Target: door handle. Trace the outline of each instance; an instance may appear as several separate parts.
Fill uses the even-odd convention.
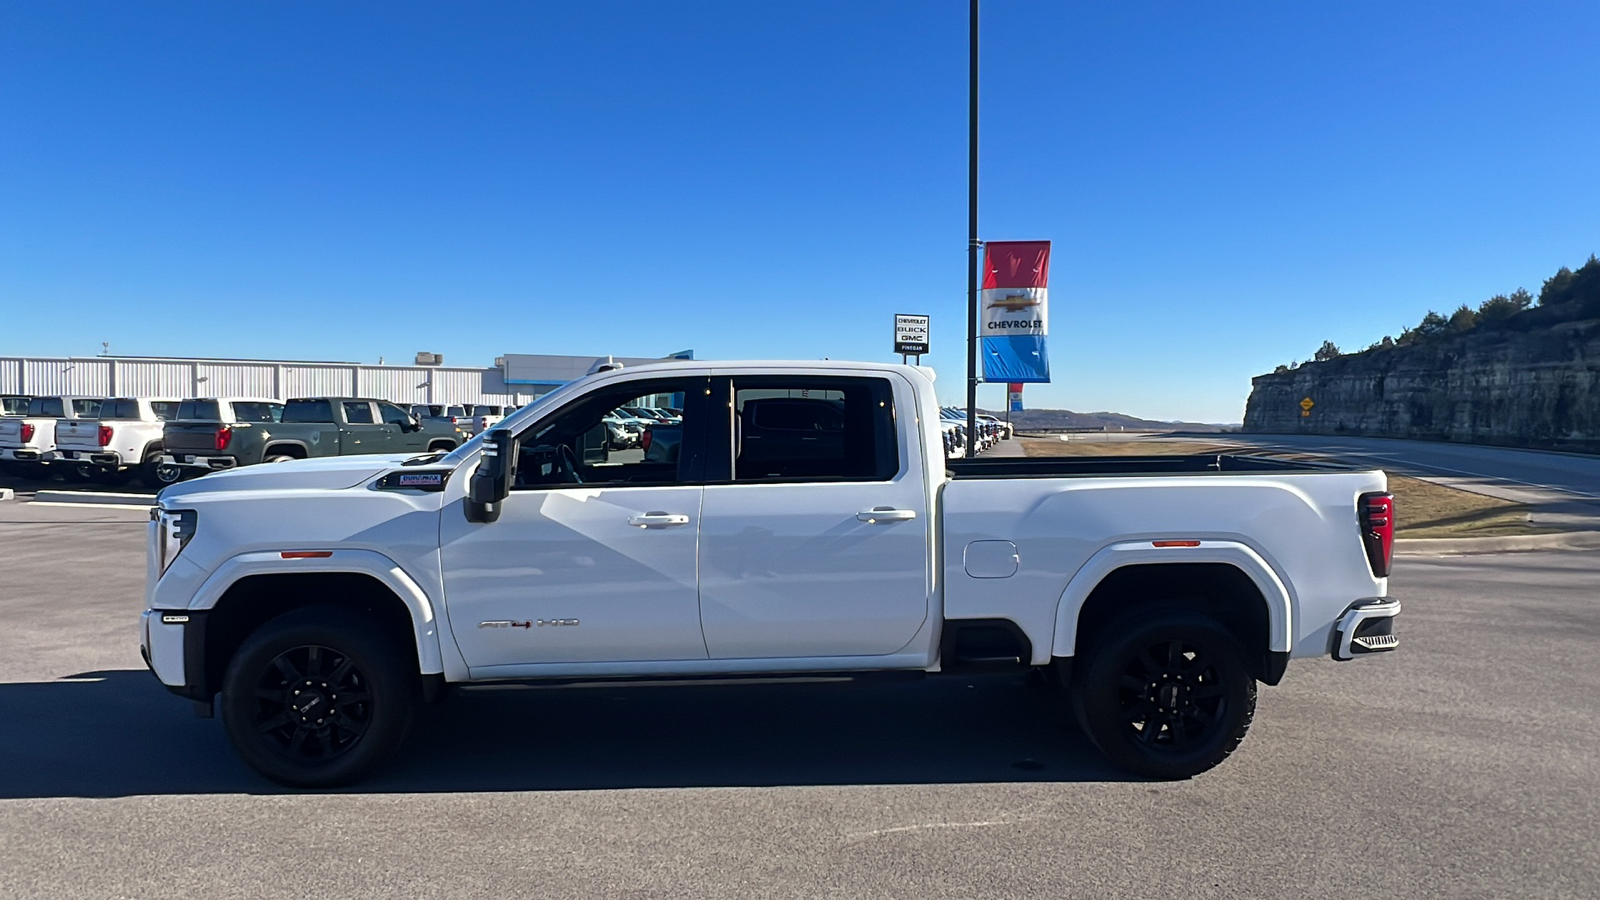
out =
[[[680,526],[689,524],[690,520],[689,516],[685,514],[668,513],[660,511],[652,511],[644,514],[631,516],[628,521],[630,525],[646,528],[657,527]]]
[[[916,511],[907,509],[897,509],[890,507],[875,507],[874,509],[858,513],[856,518],[860,521],[871,524],[900,521],[912,520],[916,518]]]

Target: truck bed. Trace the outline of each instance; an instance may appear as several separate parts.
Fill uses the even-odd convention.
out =
[[[1354,471],[1356,467],[1332,463],[1316,463],[1262,456],[1225,454],[1184,455],[1051,457],[948,460],[947,469],[955,480],[1030,478],[1053,478],[1083,476],[1113,476],[1343,472]]]

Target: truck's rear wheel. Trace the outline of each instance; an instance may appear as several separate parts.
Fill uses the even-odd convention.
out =
[[[236,749],[248,764],[274,781],[296,787],[329,787],[351,782],[370,774],[392,755],[409,729],[420,692],[419,677],[406,654],[373,630],[372,623],[343,610],[311,607],[289,612],[267,623],[248,638],[233,659],[223,682],[221,703],[223,723]]]
[[[1176,611],[1158,616],[1128,616],[1100,630],[1103,637],[1090,648],[1083,668],[1074,673],[1073,700],[1079,719],[1092,741],[1113,763],[1132,772],[1160,779],[1183,779],[1205,772],[1227,758],[1242,740],[1253,719],[1257,685],[1245,665],[1242,648],[1232,634],[1212,618]]]

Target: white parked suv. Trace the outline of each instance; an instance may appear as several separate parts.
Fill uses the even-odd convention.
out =
[[[1383,471],[1231,455],[945,460],[932,377],[917,367],[859,363],[670,363],[606,371],[558,388],[449,454],[335,457],[237,469],[164,489],[152,514],[141,651],[157,678],[207,716],[217,709],[239,754],[263,774],[290,785],[329,786],[361,778],[397,750],[422,700],[443,695],[446,684],[1012,671],[1046,673],[1097,747],[1122,768],[1156,778],[1189,778],[1218,764],[1238,747],[1255,714],[1258,683],[1279,684],[1292,658],[1346,659],[1393,649],[1399,603],[1388,595],[1393,510]],[[682,424],[660,424],[646,453],[607,447],[605,417],[660,393],[685,396]]]
[[[56,428],[57,459],[66,464],[76,463],[81,473],[98,476],[107,481],[120,482],[136,476],[146,484],[155,485],[163,447],[162,439],[165,422],[175,417],[179,404],[177,399],[113,398],[103,402],[95,419],[60,420]]]
[[[99,398],[75,396],[31,397],[26,414],[20,417],[7,416],[0,419],[0,462],[19,464],[28,472],[38,474],[43,470],[39,468],[57,459],[56,434],[58,420],[71,421],[96,417],[103,399]]]

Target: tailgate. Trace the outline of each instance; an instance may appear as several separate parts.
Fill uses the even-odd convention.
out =
[[[20,438],[22,418],[8,418],[0,419],[0,445],[14,447],[21,446]]]
[[[61,449],[96,451],[101,450],[98,439],[98,420],[79,419],[81,420],[58,420],[55,436],[57,447]]]
[[[214,422],[168,422],[163,429],[163,446],[167,454],[185,453],[210,455],[216,453],[216,443],[217,433],[223,424]]]

